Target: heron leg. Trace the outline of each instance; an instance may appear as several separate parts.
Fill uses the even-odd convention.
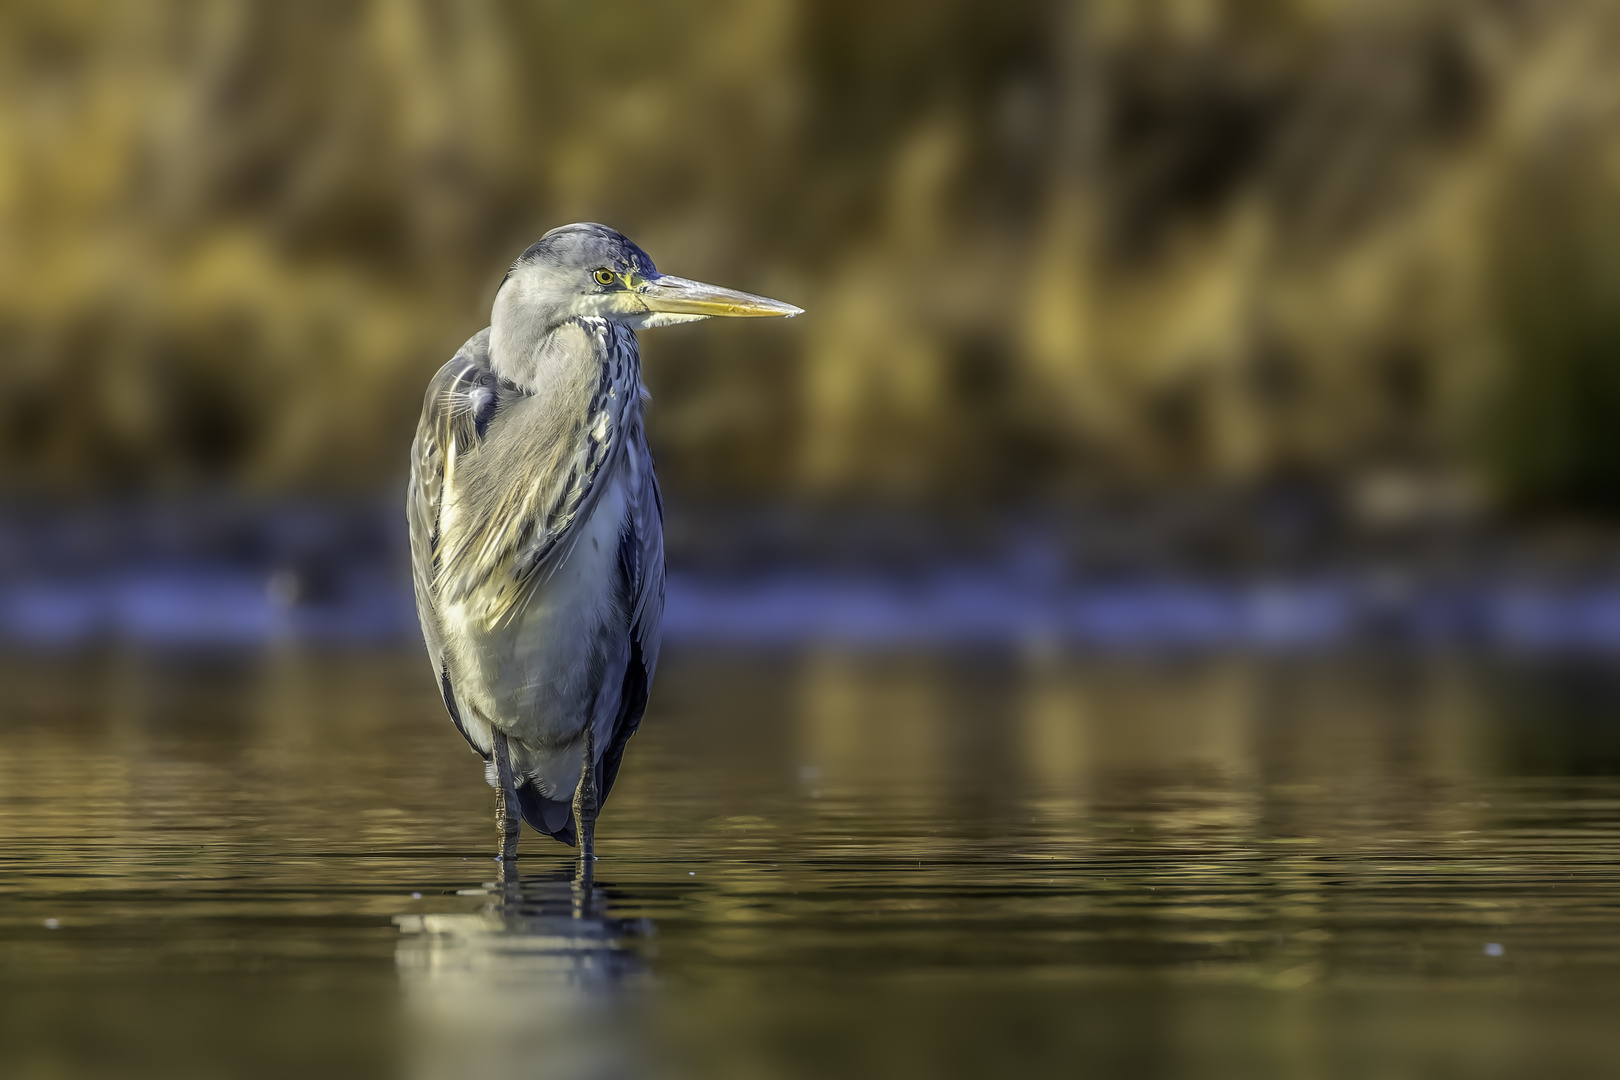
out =
[[[573,808],[578,845],[582,868],[594,859],[594,824],[598,809],[594,745],[594,725],[587,723],[584,732],[583,758],[579,783],[576,789]]]
[[[594,913],[594,866],[593,859],[582,857],[577,860],[576,874],[572,883],[573,917],[577,919],[590,918]]]
[[[503,732],[495,730],[493,740],[493,749],[497,773],[496,814],[500,848],[499,858],[503,864],[517,860],[521,823],[521,813],[518,802],[507,737]]]

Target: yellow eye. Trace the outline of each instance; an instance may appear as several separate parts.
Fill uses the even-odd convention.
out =
[[[607,269],[603,268],[595,270],[593,276],[595,281],[599,284],[605,286],[613,284],[615,280],[613,273]]]

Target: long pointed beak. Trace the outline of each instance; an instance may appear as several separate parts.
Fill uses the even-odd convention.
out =
[[[776,300],[670,275],[662,275],[638,285],[636,291],[650,312],[701,317],[793,317],[802,313],[803,309]]]

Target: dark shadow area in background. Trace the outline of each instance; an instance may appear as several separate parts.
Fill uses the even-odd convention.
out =
[[[941,646],[1049,651],[1074,649],[1311,652],[1334,648],[1458,648],[1534,654],[1607,655],[1620,649],[1620,562],[1608,531],[1586,527],[1528,531],[1442,521],[1395,529],[1359,524],[1342,503],[1305,489],[1102,500],[994,516],[901,508],[833,508],[787,502],[764,505],[671,504],[667,530],[671,580],[664,630],[669,640],[791,647],[819,641],[878,647]],[[0,514],[0,640],[19,649],[54,649],[124,641],[169,648],[251,648],[288,641],[373,645],[417,640],[402,514],[392,500],[215,500],[13,503]]]

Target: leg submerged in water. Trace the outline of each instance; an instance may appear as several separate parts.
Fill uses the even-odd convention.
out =
[[[497,730],[494,734],[494,754],[497,776],[496,814],[499,837],[499,859],[504,863],[516,860],[522,821],[510,759],[510,753],[506,735]]]
[[[595,771],[594,732],[592,726],[587,724],[584,733],[584,749],[580,778],[575,795],[573,808],[580,860],[587,863],[594,858],[594,824],[598,808]]]

